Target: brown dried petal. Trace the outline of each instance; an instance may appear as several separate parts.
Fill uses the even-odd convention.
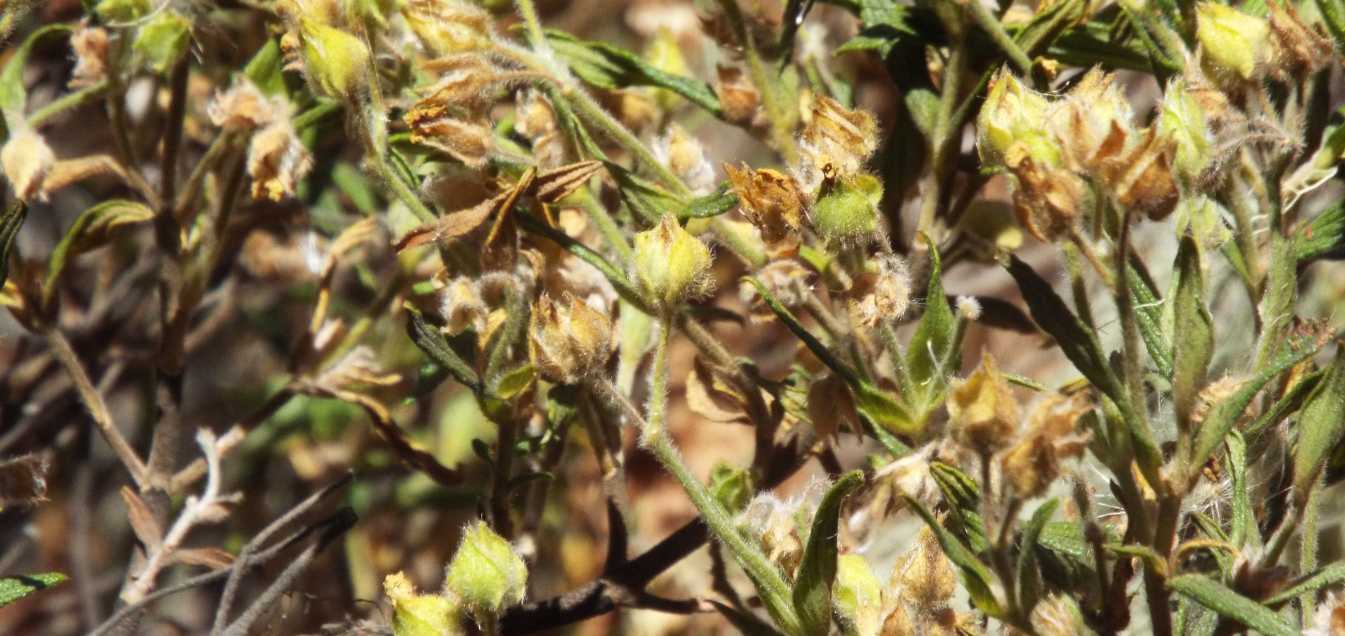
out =
[[[738,198],[742,213],[760,229],[763,239],[769,243],[778,243],[802,230],[805,202],[797,182],[790,176],[771,169],[753,170],[745,164],[741,168],[725,163],[724,169]]]
[[[0,462],[0,507],[17,504],[25,505],[46,500],[47,484],[46,479],[49,463],[46,458],[35,455],[26,455]]]
[[[106,77],[109,45],[108,33],[104,28],[83,26],[71,36],[70,42],[76,61],[69,83],[70,88],[78,88],[95,84]]]
[[[206,567],[212,570],[220,570],[232,566],[234,559],[234,555],[220,548],[206,547],[204,548],[197,548],[179,549],[173,553],[173,560],[181,564]]]
[[[1067,234],[1075,222],[1087,195],[1087,186],[1077,174],[1064,169],[1039,167],[1028,157],[1023,157],[1014,173],[1018,182],[1013,197],[1015,213],[1021,225],[1040,240],[1050,241]]]
[[[129,487],[122,486],[120,493],[127,507],[128,520],[137,539],[144,545],[146,549],[152,551],[162,543],[164,533],[163,529],[146,503]]]
[[[253,198],[279,201],[294,194],[297,183],[312,168],[312,158],[298,137],[291,122],[285,118],[269,125],[254,135],[250,144],[247,159],[247,171],[252,180],[251,191]]]
[[[451,116],[448,108],[441,105],[418,105],[404,116],[404,120],[411,129],[410,140],[443,151],[471,168],[478,168],[484,165],[492,146],[490,129],[483,123],[465,121]]]
[[[531,185],[530,192],[532,196],[542,203],[551,204],[556,203],[570,194],[587,184],[590,178],[599,173],[603,168],[603,164],[598,161],[581,161],[545,171],[538,175]]]
[[[756,88],[750,83],[741,69],[727,66],[718,66],[717,71],[717,79],[714,85],[714,89],[723,109],[725,120],[740,125],[750,125],[755,118],[760,104],[760,95]]]
[[[746,414],[743,396],[719,374],[712,370],[704,360],[697,356],[693,363],[693,367],[686,377],[685,385],[687,405],[695,413],[711,421],[727,423],[734,422],[751,423]]]

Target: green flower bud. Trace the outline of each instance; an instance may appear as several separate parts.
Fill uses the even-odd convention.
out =
[[[1061,151],[1055,138],[1046,127],[1052,106],[1044,96],[1026,87],[1006,69],[1000,71],[992,81],[986,100],[977,118],[978,137],[977,144],[980,155],[987,165],[1015,168],[1027,157],[1039,166],[1055,166],[1061,163]]]
[[[159,73],[164,73],[177,63],[186,52],[191,36],[191,21],[171,9],[159,13],[139,29],[133,44],[133,50],[145,63],[149,68]]]
[[[1222,220],[1226,212],[1223,206],[1216,201],[1203,195],[1184,197],[1176,207],[1176,231],[1178,235],[1189,234],[1201,245],[1209,249],[1217,248],[1226,242],[1231,238],[1231,232]]]
[[[668,74],[687,77],[692,75],[681,47],[672,31],[666,28],[660,28],[645,50],[645,59],[653,67]],[[655,98],[661,108],[670,109],[681,102],[681,98],[675,93],[666,89],[656,89]]]
[[[443,56],[483,49],[490,44],[492,18],[485,10],[471,3],[452,0],[411,0],[403,4],[401,11],[408,25],[430,53]]]
[[[447,591],[457,596],[479,622],[486,618],[496,616],[506,608],[523,601],[528,574],[526,565],[506,540],[490,529],[484,522],[477,521],[467,526],[458,549],[448,567],[445,585]]]
[[[862,556],[855,554],[843,554],[838,556],[836,577],[833,592],[833,598],[836,611],[841,618],[843,633],[847,636],[867,636],[879,634],[881,628],[883,603],[881,585],[867,562]]]
[[[154,8],[149,0],[101,0],[95,7],[95,12],[104,22],[115,23],[126,23],[135,21],[149,14]]]
[[[1175,173],[1188,183],[1192,182],[1206,170],[1213,160],[1214,137],[1209,121],[1196,98],[1182,79],[1172,79],[1166,88],[1157,122],[1157,134],[1174,148],[1172,166]]]
[[[1267,60],[1269,53],[1269,25],[1265,19],[1249,15],[1229,6],[1213,2],[1203,2],[1197,5],[1197,38],[1201,45],[1205,60],[1218,71],[1248,80],[1253,79],[1262,63]]]
[[[882,183],[876,178],[865,173],[852,177],[844,177],[831,183],[830,187],[824,186],[821,194],[813,207],[812,220],[813,228],[828,245],[852,245],[865,243],[877,237],[879,226],[878,206],[882,196]]]
[[[441,636],[445,634],[461,633],[461,610],[450,598],[440,595],[421,595],[416,593],[414,587],[404,574],[399,572],[387,576],[384,581],[385,594],[392,603],[393,609],[392,627],[394,636]]]
[[[713,287],[709,274],[713,259],[709,249],[704,243],[681,227],[673,216],[665,215],[659,225],[647,231],[636,234],[634,240],[634,272],[642,291],[649,300],[666,309],[670,309],[687,299],[706,295]]]
[[[320,92],[330,97],[343,98],[348,97],[364,87],[368,71],[369,53],[365,43],[355,35],[302,15],[299,19],[304,63],[310,80]]]

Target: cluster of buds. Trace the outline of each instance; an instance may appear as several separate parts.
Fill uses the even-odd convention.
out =
[[[1014,209],[1022,226],[1041,240],[1054,240],[1072,232],[1081,212],[1095,204],[1097,192],[1108,197],[1119,206],[1157,220],[1171,215],[1184,193],[1210,175],[1218,121],[1214,117],[1227,117],[1228,107],[1222,96],[1205,91],[1198,73],[1171,82],[1155,124],[1144,128],[1135,127],[1130,106],[1113,76],[1093,68],[1066,97],[1054,101],[1030,89],[1004,69],[992,81],[987,100],[978,117],[978,150],[985,164],[1007,171],[1014,178]]]
[[[1214,77],[1225,83],[1255,82],[1267,77],[1286,82],[1313,74],[1324,67],[1331,58],[1333,49],[1329,39],[1302,21],[1292,3],[1273,1],[1268,2],[1269,18],[1250,15],[1230,6],[1214,2],[1201,2],[1196,9],[1197,24],[1196,35],[1202,49],[1205,65]]]

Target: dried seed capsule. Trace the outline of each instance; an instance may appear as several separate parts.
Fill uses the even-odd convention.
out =
[[[954,382],[946,400],[949,413],[949,427],[958,441],[979,453],[987,456],[1008,445],[1019,425],[1020,413],[1018,404],[992,355],[986,352],[976,370],[965,379]]]
[[[529,350],[531,361],[543,378],[552,382],[564,384],[575,384],[601,370],[612,349],[611,321],[605,314],[592,308],[567,291],[559,303],[544,295],[534,304],[529,330]]]
[[[802,228],[804,216],[804,198],[794,177],[769,169],[752,169],[745,164],[740,168],[725,163],[724,168],[738,199],[741,211],[761,232],[763,240],[772,244],[780,243],[796,235]]]

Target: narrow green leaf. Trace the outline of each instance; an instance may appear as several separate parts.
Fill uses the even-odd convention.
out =
[[[1316,0],[1316,4],[1323,21],[1334,40],[1337,53],[1345,52],[1345,3],[1340,0]]]
[[[1257,347],[1255,362],[1258,368],[1263,366],[1275,355],[1281,352],[1294,321],[1294,306],[1296,302],[1298,285],[1297,264],[1293,254],[1293,241],[1282,236],[1277,232],[1272,232],[1269,263],[1266,270],[1265,287],[1257,310],[1262,320],[1263,328]]]
[[[1192,237],[1183,236],[1177,258],[1177,284],[1173,300],[1174,333],[1179,335],[1173,349],[1172,387],[1174,406],[1180,430],[1188,430],[1191,413],[1197,402],[1199,391],[1205,386],[1208,367],[1213,353],[1214,335],[1213,320],[1204,302],[1204,280],[1200,260],[1199,248]]]
[[[561,31],[547,30],[546,37],[553,48],[580,79],[593,86],[604,89],[613,89],[637,86],[648,86],[666,89],[682,97],[717,117],[723,117],[722,107],[714,90],[704,82],[663,71],[649,64],[633,53],[605,42],[581,41]]]
[[[1345,244],[1345,204],[1338,204],[1320,213],[1309,222],[1300,226],[1295,234],[1294,250],[1297,263],[1302,264],[1310,262],[1327,254]],[[1327,0],[1335,3],[1339,0]],[[1339,130],[1345,130],[1343,125]]]
[[[847,495],[863,483],[863,472],[854,471],[841,476],[824,496],[814,517],[806,547],[793,589],[793,601],[805,631],[809,634],[828,634],[832,615],[831,588],[836,576],[837,564],[837,535],[841,503]]]
[[[6,606],[24,598],[34,593],[59,584],[67,580],[67,576],[57,571],[30,575],[13,575],[0,577],[0,607]]]
[[[500,373],[493,381],[494,387],[491,392],[498,398],[504,400],[511,400],[515,398],[532,384],[536,376],[535,368],[530,364],[525,363],[519,366]]]
[[[1023,530],[1017,562],[1017,582],[1019,589],[1020,606],[1029,613],[1039,599],[1041,587],[1036,561],[1036,552],[1038,543],[1045,527],[1059,506],[1059,500],[1052,498],[1038,507]]]
[[[630,170],[614,162],[604,162],[617,187],[619,196],[626,205],[648,225],[655,225],[662,219],[664,212],[686,209],[688,203],[669,193],[660,186],[639,176]]]
[[[482,388],[479,376],[450,346],[448,342],[435,326],[426,321],[421,313],[413,307],[406,305],[409,316],[408,334],[412,341],[434,361],[446,369],[460,383],[479,393]]]
[[[279,95],[284,94],[286,89],[283,72],[283,60],[277,38],[270,38],[253,56],[244,68],[243,73],[260,91],[267,95]]]
[[[938,485],[951,512],[948,521],[952,522],[950,530],[959,535],[973,552],[979,554],[990,548],[986,533],[984,521],[979,513],[981,502],[980,487],[976,481],[954,466],[934,460],[930,465],[930,474]]]
[[[884,58],[903,40],[917,35],[916,30],[908,24],[908,7],[889,0],[859,0],[858,5],[858,14],[862,22],[862,26],[858,34],[835,50],[832,55],[839,55],[850,52],[872,50]]]
[[[1071,25],[1079,21],[1087,13],[1088,3],[1082,0],[1066,0],[1061,2],[1053,3],[1034,15],[1031,21],[1016,34],[1015,40],[1027,54],[1034,56],[1050,47],[1057,37]]]
[[[1139,331],[1148,352],[1158,370],[1159,374],[1166,378],[1171,377],[1173,370],[1173,353],[1169,338],[1164,332],[1162,318],[1162,299],[1138,271],[1134,266],[1126,268],[1126,276],[1134,302],[1136,320]]]
[[[1327,373],[1328,369],[1319,369],[1300,378],[1269,408],[1246,428],[1246,437],[1253,439],[1263,431],[1299,409]]]
[[[1233,546],[1240,549],[1252,538],[1254,544],[1260,543],[1259,530],[1254,517],[1246,480],[1247,465],[1246,444],[1242,434],[1235,430],[1226,437],[1229,470],[1232,480],[1232,519],[1230,525],[1230,541]]]
[[[1294,636],[1297,632],[1273,611],[1205,576],[1196,574],[1177,576],[1169,581],[1169,586],[1174,590],[1221,615],[1238,622],[1267,636]]]
[[[1052,551],[1072,558],[1077,561],[1083,562],[1091,559],[1091,552],[1085,536],[1083,526],[1077,522],[1049,522],[1043,528],[1037,543]]]
[[[738,199],[731,189],[725,183],[717,191],[710,194],[692,199],[687,205],[679,210],[677,216],[679,220],[684,221],[693,218],[709,218],[724,214],[734,209],[738,204]]]
[[[1298,418],[1298,439],[1294,450],[1293,467],[1293,484],[1300,501],[1305,498],[1316,480],[1327,457],[1345,433],[1345,351],[1339,350],[1326,376],[1316,388],[1303,407]]]
[[[154,218],[154,212],[146,205],[136,201],[116,199],[102,202],[87,209],[79,215],[54,249],[49,260],[47,275],[43,285],[43,303],[48,306],[53,298],[57,284],[73,256],[101,245],[109,239],[112,231],[119,227],[148,221]]]
[[[750,471],[723,463],[715,464],[710,474],[708,488],[712,496],[731,514],[738,514],[748,505],[755,492]]]
[[[15,239],[24,222],[27,212],[27,204],[21,201],[16,201],[0,215],[0,289],[7,279],[10,254]]]
[[[955,344],[956,316],[948,302],[941,283],[941,260],[937,249],[931,245],[929,250],[930,264],[930,277],[925,296],[925,310],[907,348],[906,359],[909,376],[912,384],[920,395],[919,403],[912,403],[921,412],[925,412],[942,403],[947,384],[946,377],[957,370],[942,368],[942,364]]]
[[[1297,581],[1264,601],[1264,605],[1273,606],[1282,604],[1292,600],[1299,595],[1312,592],[1335,584],[1345,580],[1345,563],[1339,562],[1327,566]]]
[[[49,24],[34,31],[13,51],[0,74],[0,110],[8,130],[14,131],[24,127],[27,94],[23,79],[24,70],[27,66],[27,60],[37,42],[50,35],[71,33],[73,29],[69,24]]]
[[[989,616],[997,618],[1003,617],[1004,612],[993,592],[994,586],[994,578],[988,566],[980,561],[971,550],[954,535],[942,526],[920,502],[908,496],[904,496],[908,506],[921,517],[934,534],[945,554],[960,570],[964,586],[968,591],[974,606]]]
[[[1191,456],[1187,462],[1187,471],[1194,473],[1207,461],[1211,453],[1222,444],[1224,439],[1255,396],[1267,384],[1295,365],[1316,353],[1321,346],[1308,338],[1296,338],[1289,343],[1271,363],[1262,368],[1258,374],[1245,382],[1234,394],[1214,405],[1197,430]]]
[[[1084,325],[1056,293],[1048,282],[1043,279],[1028,265],[1015,256],[1011,256],[1007,269],[1016,282],[1029,308],[1032,318],[1043,330],[1054,338],[1064,354],[1091,383],[1118,404],[1128,400],[1118,379],[1108,364],[1106,355],[1095,334]]]

